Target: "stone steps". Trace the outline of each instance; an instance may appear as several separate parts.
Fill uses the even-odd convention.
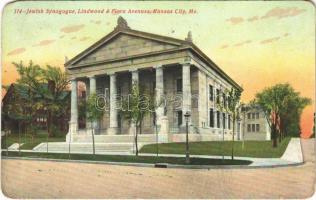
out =
[[[132,151],[133,149],[133,143],[95,143],[95,148],[96,152],[125,152],[127,153]],[[70,147],[72,153],[76,152],[81,153],[85,153],[92,152],[93,150],[93,144],[91,143],[72,143],[71,142]],[[69,143],[63,142],[51,142],[53,143],[48,143],[48,151],[51,152],[68,152],[69,150]],[[41,152],[46,152],[47,150],[47,143],[42,143],[32,149],[34,150],[32,151]]]

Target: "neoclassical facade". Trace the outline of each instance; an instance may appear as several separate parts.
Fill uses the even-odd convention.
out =
[[[172,141],[182,141],[185,132],[183,128],[185,124],[184,115],[187,111],[191,113],[190,122],[190,139],[195,140],[205,140],[220,139],[223,132],[227,138],[231,138],[232,123],[229,114],[217,109],[216,102],[219,95],[226,95],[219,92],[234,88],[238,90],[243,89],[221,69],[193,43],[190,31],[184,40],[177,39],[131,29],[123,18],[119,17],[117,25],[113,31],[79,54],[65,63],[66,72],[71,82],[71,116],[69,133],[74,139],[83,138],[89,133],[89,123],[86,123],[86,129],[82,130],[78,128],[78,101],[77,94],[79,81],[85,83],[88,96],[93,93],[102,94],[109,99],[110,104],[102,119],[96,122],[98,131],[96,136],[100,141],[106,137],[111,138],[133,135],[133,125],[121,115],[115,98],[130,94],[132,82],[136,81],[141,89],[156,97],[164,97],[166,103],[160,104],[152,114],[146,115],[142,125],[142,137],[150,143],[150,137],[154,138],[156,123],[159,128],[159,137],[161,142]]]

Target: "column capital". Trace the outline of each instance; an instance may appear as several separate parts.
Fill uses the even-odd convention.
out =
[[[190,61],[186,61],[179,63],[183,66],[192,65],[192,62]]]
[[[154,69],[158,69],[163,67],[163,65],[161,64],[160,64],[153,66]]]
[[[139,70],[137,69],[131,69],[128,71],[132,73],[135,72],[139,72]]]
[[[92,78],[96,78],[96,75],[88,75],[87,78],[91,79]]]
[[[107,73],[107,75],[112,76],[114,76],[118,73],[114,72],[109,72],[111,73]]]

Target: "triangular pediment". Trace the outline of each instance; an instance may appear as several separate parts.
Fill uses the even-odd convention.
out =
[[[172,41],[167,41],[169,40],[164,41],[163,38],[159,38],[151,37],[147,35],[145,36],[120,32],[104,41],[94,48],[91,49],[84,54],[73,62],[71,63],[77,65],[86,64],[105,61],[108,60],[124,58],[132,56],[140,55],[150,53],[159,52],[176,48],[182,45],[181,43]]]

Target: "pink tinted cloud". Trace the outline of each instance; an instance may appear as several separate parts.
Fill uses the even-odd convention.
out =
[[[262,19],[267,18],[275,17],[275,18],[279,19],[287,17],[291,17],[299,15],[307,10],[303,9],[300,9],[296,7],[282,8],[277,7],[268,11],[265,15],[261,17]]]
[[[85,25],[81,24],[82,25],[73,25],[64,27],[60,29],[61,32],[68,33],[76,32],[82,29]]]
[[[242,46],[246,44],[248,44],[252,42],[251,40],[247,40],[239,43],[234,44],[234,46],[239,47],[237,46]]]
[[[33,45],[34,47],[37,46],[45,46],[50,44],[56,41],[54,40],[43,40],[41,41],[37,44]]]
[[[269,38],[261,41],[260,43],[263,44],[271,43],[276,41],[280,39],[280,37],[272,37],[274,38]]]
[[[260,18],[258,16],[254,16],[252,17],[251,17],[247,19],[249,23],[250,22],[253,22],[258,20]]]
[[[7,54],[8,56],[17,55],[22,53],[26,51],[26,49],[24,48],[18,48],[13,50]]]
[[[243,22],[245,20],[241,17],[232,17],[226,20],[227,21],[234,25],[238,24]]]

